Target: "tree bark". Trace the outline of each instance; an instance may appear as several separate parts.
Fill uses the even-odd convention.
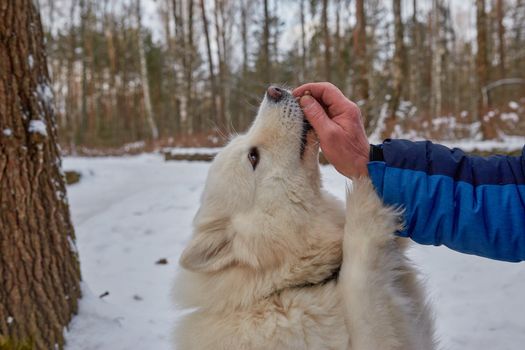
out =
[[[503,0],[497,0],[496,5],[496,12],[498,32],[498,45],[499,67],[499,71],[500,79],[505,78],[506,73],[505,58],[506,60],[505,47],[505,27],[503,22],[504,14],[504,4]]]
[[[185,26],[184,21],[185,18],[183,2],[182,0],[172,0],[175,25],[175,61],[178,63],[175,72],[175,88],[178,89],[179,87],[186,88],[184,81],[187,63],[186,61],[187,57],[186,53],[187,49],[186,42]],[[180,131],[184,136],[188,131],[188,115],[187,94],[181,94],[177,92],[176,97],[178,108],[180,124]]]
[[[390,136],[394,128],[396,121],[396,115],[399,105],[402,92],[403,83],[403,79],[405,75],[405,60],[406,56],[404,42],[404,32],[401,14],[401,0],[393,0],[394,26],[394,36],[395,46],[393,72],[393,81],[392,92],[389,104],[389,108],[387,117],[385,121],[385,127],[382,135],[380,136],[384,139]]]
[[[241,0],[241,29],[242,53],[242,72],[245,77],[248,70],[248,62],[249,64],[248,52],[248,5],[246,0]]]
[[[80,0],[80,36],[81,58],[82,69],[81,82],[81,101],[80,126],[81,130],[78,135],[78,139],[81,144],[84,140],[84,133],[87,128],[88,122],[87,99],[88,94],[87,77],[87,69],[88,61],[87,63],[86,44],[86,23],[88,15],[87,11],[86,0]]]
[[[149,84],[149,79],[147,65],[142,33],[141,12],[141,0],[136,0],[136,7],[137,28],[138,44],[140,66],[141,81],[146,118],[150,131],[152,140],[157,140],[159,136],[157,125],[155,120],[151,100]]]
[[[74,73],[74,64],[76,59],[75,50],[77,43],[77,39],[74,29],[73,31],[74,24],[72,19],[69,24],[67,60],[66,77],[67,93],[65,97],[65,113],[66,111],[65,119],[67,120],[66,137],[68,141],[70,154],[76,155],[76,148],[78,132],[78,109],[76,103]],[[73,17],[76,5],[76,1],[72,1],[69,12],[71,19]]]
[[[212,111],[215,121],[218,125],[219,120],[218,119],[219,116],[218,111],[218,102],[216,82],[213,61],[213,54],[212,54],[208,20],[206,14],[205,0],[200,0],[201,13],[206,43],[206,49],[208,61],[209,75],[211,91],[212,107]],[[246,69],[247,51],[247,40],[245,39],[246,33],[242,32],[243,38],[243,71],[247,70]],[[243,11],[242,23],[245,23],[245,14]]]
[[[477,14],[476,18],[477,38],[477,45],[478,45],[476,57],[476,65],[479,88],[480,91],[487,84],[488,80],[488,74],[487,39],[487,24],[485,6],[485,0],[476,0],[476,6]]]
[[[331,81],[331,45],[330,34],[328,24],[328,0],[323,0],[322,5],[322,26],[324,41],[324,73],[326,81]]]
[[[80,273],[73,226],[71,222],[59,152],[56,142],[56,125],[45,52],[41,20],[33,1],[29,0],[5,1],[0,6],[0,97],[0,274],[1,278],[0,299],[0,349],[46,349],[64,348],[63,331],[77,310],[77,301],[80,296]]]
[[[417,4],[417,0],[413,0],[412,5],[412,28],[411,35],[410,62],[410,82],[408,86],[409,90],[409,96],[410,100],[417,108],[421,108],[420,100],[421,100],[420,96],[422,93],[421,83],[422,79],[421,74],[423,70],[421,66],[422,62],[420,32],[420,25],[417,16],[418,7]]]
[[[305,17],[305,0],[301,0],[300,5],[300,12],[301,34],[301,63],[300,82],[304,84],[306,77],[306,69],[307,55],[306,40]]]
[[[270,50],[270,18],[268,4],[268,0],[264,0],[263,8],[264,10],[263,35],[262,42],[262,50],[263,78],[264,82],[268,84],[271,83],[272,71],[271,67]]]
[[[193,104],[193,70],[194,48],[193,32],[194,0],[188,0],[187,3],[187,36],[186,49],[185,53],[186,57],[185,76],[186,86],[185,92],[186,94],[188,121],[188,132],[190,135],[193,134],[195,127],[195,118]]]
[[[226,40],[225,36],[226,36],[224,8],[224,0],[215,0],[214,13],[216,36],[216,40],[218,63],[219,85],[218,89],[219,111],[220,119],[223,124],[222,126],[228,133],[230,129],[230,115],[228,111],[227,94],[228,87],[226,67],[226,49],[225,44]]]
[[[487,32],[487,18],[485,7],[485,0],[476,0],[476,17],[477,39],[476,70],[477,74],[478,90],[477,96],[478,100],[477,106],[478,110],[478,117],[481,123],[481,129],[484,139],[491,139],[496,136],[495,131],[485,119],[484,117],[487,107],[483,103],[482,91],[488,82],[488,67]]]
[[[359,102],[361,102],[361,110],[363,114],[365,129],[369,131],[371,123],[370,116],[368,111],[369,88],[366,43],[366,20],[364,6],[364,0],[356,0],[356,26],[354,30],[353,37],[354,54],[356,62],[356,71],[357,75],[356,80],[356,96]]]
[[[431,33],[432,37],[432,58],[431,91],[431,109],[433,117],[440,117],[442,113],[442,95],[443,89],[442,84],[443,80],[443,62],[446,48],[444,36],[442,32],[441,20],[442,16],[442,0],[433,0]]]

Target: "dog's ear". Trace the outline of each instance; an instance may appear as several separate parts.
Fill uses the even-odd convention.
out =
[[[227,232],[227,226],[225,222],[221,220],[206,224],[196,228],[194,236],[182,254],[180,260],[181,266],[191,271],[200,272],[210,272],[217,271],[233,263],[234,259],[232,249],[232,242]]]

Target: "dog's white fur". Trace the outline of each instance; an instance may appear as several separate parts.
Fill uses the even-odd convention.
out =
[[[301,154],[301,138],[303,127],[303,115],[291,94],[286,93],[278,103],[266,97],[259,110],[256,120],[247,134],[236,137],[216,158],[210,168],[200,207],[194,221],[194,234],[180,260],[183,269],[177,278],[174,290],[177,304],[193,310],[180,321],[175,332],[176,348],[181,350],[204,349],[284,349],[425,350],[434,348],[432,320],[414,271],[404,255],[404,242],[392,235],[399,226],[398,212],[384,206],[369,181],[364,179],[354,182],[352,191],[348,193],[346,214],[342,204],[322,189],[318,161],[318,147],[314,133],[309,131],[305,150]],[[257,168],[253,168],[246,155],[256,146],[261,156]],[[340,268],[338,278],[330,278]]]

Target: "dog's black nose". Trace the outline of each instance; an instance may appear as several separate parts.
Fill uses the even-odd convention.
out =
[[[267,91],[267,94],[269,98],[276,102],[277,102],[281,99],[284,94],[284,90],[278,87],[274,86],[270,86]]]

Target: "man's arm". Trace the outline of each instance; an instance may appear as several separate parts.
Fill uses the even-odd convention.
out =
[[[304,84],[292,91],[298,99],[306,117],[317,132],[324,155],[339,172],[350,178],[370,176],[378,192],[387,204],[404,207],[407,228],[400,235],[408,236],[422,244],[444,245],[462,252],[508,261],[525,261],[525,156],[517,157],[494,156],[486,158],[469,156],[459,150],[452,150],[429,142],[387,141],[378,149],[374,147],[370,148],[361,120],[359,108],[345,97],[339,89],[332,84],[325,82]],[[369,152],[373,161],[369,163]]]
[[[413,142],[402,140],[387,140],[382,145],[372,147],[371,161],[368,165],[369,174],[378,192],[386,204],[401,206],[405,211],[405,229],[400,235],[409,237],[421,244],[445,245],[457,251],[501,260],[517,262],[525,260],[525,156],[517,157],[493,156],[486,158],[467,155],[459,149],[451,150],[443,146],[428,142]]]

